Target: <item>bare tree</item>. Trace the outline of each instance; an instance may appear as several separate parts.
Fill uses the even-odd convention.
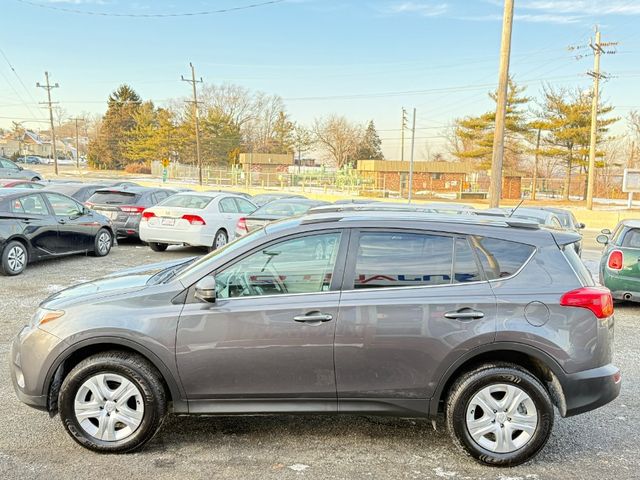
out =
[[[313,128],[313,132],[321,149],[328,157],[331,162],[340,168],[354,161],[359,146],[363,135],[363,126],[352,123],[343,116],[332,115],[324,119],[316,119]]]

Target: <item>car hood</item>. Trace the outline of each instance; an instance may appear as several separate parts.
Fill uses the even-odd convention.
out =
[[[120,271],[90,282],[82,283],[62,290],[49,297],[40,304],[41,307],[51,309],[60,309],[67,305],[79,302],[84,303],[107,297],[138,291],[147,287],[149,279],[155,274],[170,267],[180,265],[193,260],[195,257],[178,259],[170,261],[151,264]]]

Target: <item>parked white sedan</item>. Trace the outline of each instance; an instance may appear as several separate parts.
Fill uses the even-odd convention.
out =
[[[257,207],[247,199],[238,195],[216,192],[184,192],[171,196],[157,205],[147,209],[143,212],[139,230],[141,240],[148,243],[151,249],[155,251],[165,251],[169,245],[183,245],[207,247],[210,251],[222,247],[230,240],[235,239],[235,227],[239,218],[255,211]]]

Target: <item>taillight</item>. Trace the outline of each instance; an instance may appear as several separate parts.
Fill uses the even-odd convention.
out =
[[[191,225],[205,225],[206,223],[203,218],[197,215],[184,214],[181,218],[188,221]]]
[[[236,225],[236,235],[240,236],[245,234],[248,233],[248,230],[245,217],[240,217]]]
[[[560,300],[560,305],[570,307],[577,307],[589,309],[600,319],[609,317],[614,313],[613,300],[609,289],[602,287],[584,287],[565,293]]]
[[[151,212],[152,211],[145,210],[142,214],[142,221],[147,221],[151,218],[156,217],[155,213]]]
[[[144,211],[146,207],[140,206],[121,206],[119,207],[122,212],[129,213],[140,214]]]
[[[87,202],[84,203],[84,204],[87,208],[91,208],[95,205],[92,203],[87,201]]]
[[[608,268],[615,270],[621,270],[623,267],[623,252],[619,250],[615,250],[610,253],[608,260]]]

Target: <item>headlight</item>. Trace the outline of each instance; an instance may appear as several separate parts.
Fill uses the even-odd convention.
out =
[[[43,308],[39,308],[34,315],[31,321],[31,326],[36,327],[43,324],[57,319],[63,316],[66,312],[59,310],[51,310]]]

